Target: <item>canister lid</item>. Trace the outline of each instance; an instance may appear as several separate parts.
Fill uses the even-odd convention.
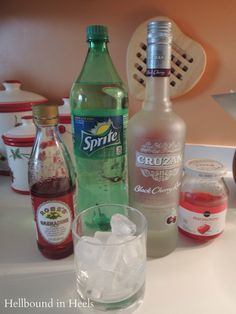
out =
[[[32,146],[34,142],[35,138],[35,131],[36,133],[35,127],[33,123],[32,116],[23,116],[21,119],[22,124],[16,127],[11,129],[4,134],[2,138],[3,138],[4,144],[11,146],[20,146],[18,147],[25,146]]]
[[[226,170],[223,164],[218,161],[210,159],[206,159],[202,158],[204,159],[194,159],[188,160],[185,164],[184,169],[186,174],[193,176],[208,177],[221,177],[226,174]]]
[[[6,90],[0,91],[0,112],[13,112],[30,111],[33,104],[44,103],[48,100],[44,97],[35,93],[27,91],[21,89],[21,82],[17,80],[7,80],[2,83],[2,84]]]

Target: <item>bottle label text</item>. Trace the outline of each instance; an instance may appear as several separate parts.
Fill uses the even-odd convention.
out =
[[[124,142],[125,131],[124,129],[123,116],[105,117],[82,117],[74,116],[74,138],[76,150],[77,154],[82,156],[99,155],[95,153],[103,150],[108,148],[110,157],[116,157],[114,156],[124,155],[125,151]],[[101,153],[100,155],[105,154]]]

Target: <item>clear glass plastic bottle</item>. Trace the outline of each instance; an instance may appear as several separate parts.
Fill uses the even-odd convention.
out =
[[[178,226],[180,232],[187,236],[197,240],[209,240],[217,237],[224,231],[228,199],[228,190],[223,178],[223,177],[226,172],[224,165],[217,161],[209,159],[191,159],[186,162],[184,169],[184,176],[182,181],[181,190],[180,205],[178,211]]]
[[[147,252],[148,256],[159,257],[166,255],[175,249],[178,235],[176,219],[176,212],[178,203],[180,183],[182,171],[183,152],[185,139],[185,124],[183,120],[173,112],[169,96],[169,77],[171,69],[171,23],[166,21],[153,21],[148,24],[147,52],[146,91],[145,99],[143,103],[142,109],[131,118],[128,125],[128,148],[129,180],[129,201],[131,206],[141,210],[147,219],[148,223]]]
[[[60,137],[58,129],[58,110],[57,106],[51,105],[41,105],[33,105],[33,117],[36,128],[36,137],[29,163],[29,183],[35,223],[38,247],[42,254],[48,258],[57,259],[65,257],[69,255],[73,252],[73,247],[71,230],[71,226],[74,215],[74,204],[75,178],[73,166],[68,152]]]
[[[128,102],[127,91],[115,69],[107,48],[108,38],[107,27],[100,25],[92,25],[87,28],[87,39],[89,47],[87,56],[81,72],[72,87],[70,99],[71,107],[75,157],[78,176],[78,183],[80,196],[78,202],[78,207],[79,211],[94,205],[104,203],[120,203],[126,204],[128,200],[127,177],[127,163],[126,158],[127,144],[126,133],[128,114]]]

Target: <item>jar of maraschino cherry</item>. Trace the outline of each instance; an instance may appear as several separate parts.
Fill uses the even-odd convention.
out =
[[[182,181],[180,201],[178,212],[178,223],[179,231],[189,237],[199,240],[210,240],[220,235],[224,229],[226,216],[228,196],[228,190],[223,178],[223,176],[226,172],[225,168],[220,162],[209,159],[193,159],[187,161],[184,168],[184,176]]]

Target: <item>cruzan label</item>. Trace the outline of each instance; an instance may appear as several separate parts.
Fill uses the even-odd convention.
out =
[[[152,69],[147,69],[146,72],[145,76],[146,75],[148,77],[169,77],[171,72],[171,69],[165,69],[156,68]]]
[[[162,194],[164,193],[169,194],[175,191],[179,191],[178,190],[181,184],[180,182],[176,182],[175,186],[164,188],[163,187],[158,185],[154,187],[151,188],[151,187],[146,188],[141,185],[136,185],[134,188],[134,192],[147,194],[151,195]]]
[[[150,177],[155,181],[159,181],[159,182],[168,180],[172,177],[177,175],[179,171],[179,168],[182,163],[182,158],[183,158],[181,153],[169,154],[158,155],[158,156],[152,154],[146,154],[138,152],[136,152],[136,167],[138,167],[144,177]]]
[[[155,167],[155,169],[158,165],[159,167],[172,168],[173,166],[181,164],[182,160],[182,156],[181,154],[171,155],[155,156],[147,155],[141,154],[143,153],[136,152],[136,166],[149,167]]]

